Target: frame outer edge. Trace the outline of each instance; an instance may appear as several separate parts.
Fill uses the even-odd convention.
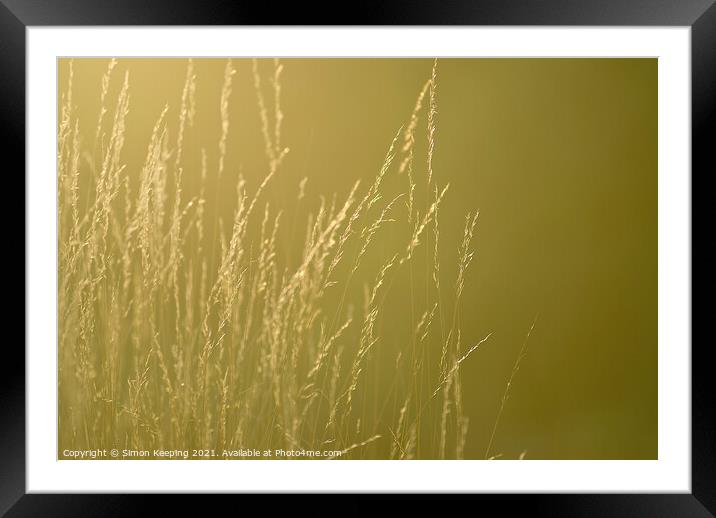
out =
[[[4,76],[0,83],[0,145],[15,150],[12,155],[18,156],[25,140],[25,23],[55,25],[72,21],[81,24],[93,24],[92,19],[66,11],[60,12],[49,8],[43,13],[41,5],[49,5],[46,1],[24,0],[25,4],[13,0],[0,2],[0,62]],[[709,159],[712,145],[709,136],[715,128],[714,116],[716,105],[716,3],[700,0],[683,4],[680,17],[668,12],[672,24],[683,24],[684,12],[695,13],[694,9],[706,8],[692,25],[692,169],[704,170],[703,176],[716,170],[713,159]],[[12,352],[12,369],[0,378],[0,442],[6,449],[3,453],[3,468],[0,474],[0,516],[20,498],[20,504],[14,508],[23,516],[22,507],[27,511],[28,496],[22,497],[25,490],[25,401],[24,352]],[[690,517],[694,511],[693,500],[698,499],[704,512],[712,514],[716,508],[716,445],[714,441],[716,434],[716,393],[705,346],[693,349],[693,389],[692,488],[695,498],[689,497]],[[509,19],[513,22],[534,15],[538,26],[544,14],[524,12],[491,14],[489,7],[481,12],[487,24],[497,24]],[[640,22],[645,25],[665,22],[663,11],[635,18],[632,10],[628,12],[628,23]],[[580,509],[589,515],[595,510],[593,497],[584,497],[586,506],[576,505],[574,510]],[[578,13],[580,6],[574,6],[571,21],[590,19],[589,11]],[[119,23],[136,15],[136,2],[135,7],[124,11],[118,18]],[[183,7],[169,24],[184,23],[180,18],[188,11]],[[477,22],[480,14],[474,12],[461,23]],[[634,504],[653,497],[634,495]],[[217,11],[214,23],[226,23],[227,18],[220,20],[221,14]],[[382,23],[396,23],[395,14],[384,13],[391,19]],[[132,507],[126,498],[121,498],[125,510]],[[24,150],[19,163],[24,172]],[[100,23],[107,17],[90,16]],[[456,13],[454,7],[447,18],[454,18]],[[116,4],[112,11],[122,10],[121,4]],[[55,499],[54,504],[63,507],[61,499]],[[15,12],[6,7],[7,2],[13,4]],[[64,2],[78,7],[82,2]],[[684,498],[677,495],[663,495],[668,498]],[[48,497],[33,496],[32,500]],[[448,20],[439,23],[455,23]],[[570,22],[563,20],[557,24]],[[16,15],[19,6],[20,16]]]
[[[711,177],[716,170],[714,155],[713,137],[716,132],[716,4],[712,4],[697,20],[692,27],[692,237],[693,233],[693,179],[697,171],[702,178]],[[692,493],[711,513],[716,514],[716,387],[714,381],[711,343],[709,339],[692,344]]]
[[[0,82],[0,146],[10,160],[2,162],[2,170],[6,177],[22,183],[21,189],[26,192],[24,180],[25,162],[25,26],[13,12],[0,3],[0,68],[2,75]],[[25,342],[8,336],[3,342],[3,372],[0,376],[0,456],[0,516],[25,493]],[[14,185],[8,189],[3,208],[8,221],[14,222],[13,229],[23,233],[23,237],[14,242],[23,242],[22,260],[22,269],[26,276],[25,266],[26,254],[24,230],[19,230],[18,214],[25,215],[24,199]],[[23,295],[22,310],[26,309],[26,295]],[[9,274],[19,282],[19,275]],[[17,253],[9,255],[16,257],[21,254]],[[7,302],[9,308],[14,303]]]

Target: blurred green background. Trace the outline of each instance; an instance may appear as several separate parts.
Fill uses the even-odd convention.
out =
[[[472,341],[492,332],[490,341],[461,366],[466,411],[470,419],[466,458],[482,458],[511,370],[531,323],[539,315],[503,413],[492,451],[513,459],[526,450],[528,459],[637,459],[657,457],[657,59],[440,59],[438,63],[438,108],[434,171],[439,184],[451,183],[440,217],[442,243],[459,243],[466,211],[480,209],[474,246],[477,251],[464,291],[463,332]],[[369,183],[379,168],[391,139],[410,116],[417,95],[432,71],[432,59],[285,59],[282,77],[283,144],[291,149],[281,168],[281,188],[270,188],[266,199],[294,216],[299,181],[307,176],[306,195],[315,206],[320,195],[344,197],[356,178]],[[177,109],[186,71],[186,59],[119,59],[115,73],[130,72],[130,110],[123,158],[131,172],[140,170],[153,125],[165,104]],[[250,60],[235,59],[224,193],[233,200],[239,170],[253,190],[267,172]],[[195,59],[197,120],[187,135],[185,190],[197,191],[202,147],[214,158],[220,133],[219,99],[226,59]],[[91,136],[99,111],[99,87],[108,59],[74,59],[74,102],[86,134]],[[415,176],[424,179],[425,130],[420,126]],[[447,250],[442,269],[454,279],[454,250]],[[68,83],[68,60],[59,60],[59,85]],[[303,228],[295,243],[284,243],[286,254],[299,254]],[[216,207],[229,219],[235,201]],[[108,98],[115,99],[121,82],[114,81]]]

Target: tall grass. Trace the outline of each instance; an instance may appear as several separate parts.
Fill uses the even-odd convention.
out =
[[[260,117],[255,126],[264,139],[265,171],[253,190],[242,176],[235,186],[233,218],[227,222],[220,215],[218,181],[226,172],[234,63],[226,63],[221,91],[216,93],[222,129],[215,149],[202,150],[201,168],[187,168],[184,157],[193,140],[185,137],[194,120],[197,79],[189,59],[179,107],[166,107],[156,118],[140,171],[129,170],[122,158],[130,104],[130,74],[119,77],[112,59],[98,88],[101,107],[96,127],[81,128],[73,101],[72,68],[61,99],[58,136],[59,278],[59,449],[214,449],[219,459],[225,450],[246,448],[332,450],[344,458],[463,458],[469,423],[464,411],[460,366],[488,337],[465,337],[461,327],[461,296],[468,279],[477,212],[466,216],[462,242],[453,244],[440,241],[439,211],[450,195],[432,161],[437,142],[437,61],[405,120],[370,181],[357,183],[346,193],[323,199],[302,221],[287,222],[284,212],[271,206],[264,195],[272,183],[282,182],[281,169],[289,150],[282,142],[281,61],[254,61],[250,70]],[[440,262],[442,246],[450,250],[458,269],[457,279],[443,279]],[[307,203],[310,186],[304,178],[296,193],[296,204]],[[409,321],[398,321],[393,305],[410,303]],[[294,256],[282,243],[302,238],[302,251]],[[417,157],[418,132],[425,131],[426,157]],[[109,100],[110,84],[121,84],[117,98]],[[199,190],[183,184],[187,177],[200,180]],[[375,247],[377,237],[391,233]]]

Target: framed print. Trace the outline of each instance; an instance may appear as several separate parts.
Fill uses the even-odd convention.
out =
[[[714,509],[713,390],[705,347],[691,340],[691,170],[712,167],[706,135],[713,114],[716,10],[709,2],[599,4],[504,6],[498,3],[420,3],[408,10],[393,2],[346,20],[308,17],[313,9],[270,13],[218,2],[213,10],[190,2],[113,5],[78,1],[57,3],[5,1],[2,8],[3,112],[8,154],[22,158],[26,173],[26,349],[9,351],[17,368],[5,381],[4,432],[10,445],[3,468],[2,509],[10,515],[123,513],[137,497],[96,493],[236,493],[281,492],[355,493],[531,493],[521,501],[539,514],[595,515],[710,516]]]

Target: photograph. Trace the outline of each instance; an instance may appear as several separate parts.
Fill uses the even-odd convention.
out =
[[[202,460],[659,460],[659,345],[659,303],[659,59],[655,57],[142,57],[95,57],[63,55],[56,58],[56,206],[57,344],[45,350],[57,358],[57,460]]]

